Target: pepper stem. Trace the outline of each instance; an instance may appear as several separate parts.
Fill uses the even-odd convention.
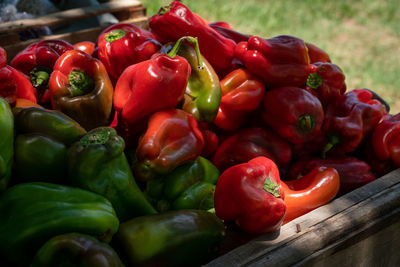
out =
[[[126,31],[125,31],[121,29],[117,29],[113,30],[107,34],[106,33],[105,40],[111,43],[117,40],[122,38],[126,35]]]
[[[50,76],[50,72],[41,68],[34,68],[30,73],[30,80],[33,86],[36,87],[42,86],[47,87]]]
[[[323,80],[321,76],[317,73],[311,73],[308,77],[306,83],[307,86],[313,89],[318,89],[322,84]]]
[[[167,55],[171,57],[172,58],[176,56],[181,46],[182,41],[186,41],[195,46],[196,55],[197,55],[198,64],[198,68],[200,69],[204,68],[203,63],[202,56],[199,47],[199,45],[197,37],[185,36],[178,39],[178,40],[173,47],[168,53]]]
[[[297,125],[298,129],[303,133],[306,134],[312,131],[315,125],[314,119],[310,115],[306,114],[299,117]]]
[[[325,159],[326,157],[326,153],[330,150],[336,145],[340,143],[340,138],[336,135],[332,135],[329,137],[329,141],[325,146],[322,151],[321,155],[322,159]]]
[[[269,176],[265,178],[264,185],[263,187],[265,191],[271,194],[275,197],[280,198],[281,196],[279,191],[279,187],[277,183],[275,183]]]
[[[85,95],[86,94],[93,90],[94,84],[94,82],[92,78],[87,75],[84,71],[76,69],[73,69],[68,76],[70,87],[69,87],[71,94],[72,97]]]
[[[83,136],[80,140],[81,145],[87,146],[90,145],[98,145],[96,144],[102,145],[106,143],[109,139],[110,135],[110,131],[92,131],[94,132],[90,132]]]

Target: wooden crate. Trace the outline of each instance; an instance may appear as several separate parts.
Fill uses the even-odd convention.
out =
[[[255,238],[230,228],[222,248],[228,252],[205,265],[210,267],[229,266],[332,266],[338,267],[353,266],[400,266],[400,168],[386,175],[337,199],[330,203],[296,219],[283,226],[279,233],[263,235]]]
[[[47,39],[62,39],[73,44],[82,41],[95,41],[98,36],[105,27],[97,27],[74,32],[54,35],[44,36],[38,39],[31,39],[27,41],[21,41],[17,32],[24,30],[44,26],[52,26],[66,23],[99,15],[106,13],[111,13],[117,17],[120,22],[133,24],[145,28],[147,27],[148,19],[146,16],[146,10],[141,2],[133,0],[116,1],[101,3],[100,5],[81,8],[71,9],[31,19],[27,19],[7,22],[0,25],[0,44],[7,52],[9,62],[19,51],[21,51],[31,43]]]

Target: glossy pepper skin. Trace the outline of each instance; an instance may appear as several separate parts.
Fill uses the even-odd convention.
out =
[[[123,139],[117,135],[115,129],[108,127],[100,127],[90,131],[78,141],[71,145],[68,151],[68,174],[70,182],[75,186],[88,190],[101,195],[108,199],[112,204],[116,211],[117,215],[121,222],[137,216],[153,214],[157,212],[146,199],[136,183],[133,176],[128,162],[124,153],[125,144]]]
[[[326,167],[315,167],[305,175],[298,179],[289,181],[282,181],[281,185],[285,195],[286,213],[284,220],[284,224],[319,207],[328,203],[337,195],[340,185],[339,173],[334,168]]]
[[[77,122],[61,112],[54,110],[47,110],[43,108],[34,107],[28,108],[18,108],[14,109],[15,117],[15,125],[17,134],[15,140],[15,153],[14,157],[15,163],[15,175],[22,181],[38,181],[43,182],[66,183],[67,163],[66,165],[67,155],[67,148],[74,142],[79,139],[82,135],[86,134],[86,130],[80,126]]]
[[[117,252],[126,257],[126,264],[130,266],[197,266],[207,262],[214,256],[218,246],[223,239],[225,234],[224,225],[220,219],[213,214],[209,212],[201,210],[181,210],[177,211],[170,211],[154,215],[138,217],[121,224],[118,232],[113,240],[113,245],[117,248]]]
[[[117,82],[114,95],[113,105],[118,114],[118,133],[124,136],[134,136],[144,130],[145,121],[150,115],[159,110],[171,108],[175,108],[183,98],[190,75],[191,71],[190,65],[186,59],[176,55],[177,48],[173,48],[167,55],[162,54],[158,54],[148,60],[132,65],[124,70]],[[183,39],[193,39],[188,36]],[[128,137],[125,141],[129,143]],[[181,42],[175,44],[179,46]]]
[[[334,102],[342,95],[346,92],[345,76],[341,70],[337,65],[327,62],[323,63],[321,62],[317,62],[312,64],[314,68],[307,78],[306,85],[305,89],[318,97],[323,106],[326,107],[329,103]]]
[[[68,234],[58,235],[48,240],[37,252],[32,262],[31,267],[43,267],[66,266],[77,266],[88,267],[92,266],[103,267],[122,267],[124,266],[119,257],[111,246],[105,243],[100,242],[92,236],[78,233],[66,233]]]
[[[280,227],[284,217],[286,210],[284,199],[285,198],[281,183],[278,169],[275,163],[271,160],[265,157],[256,157],[248,162],[232,166],[222,173],[216,185],[215,198],[215,211],[217,216],[226,221],[235,221],[239,228],[248,233],[264,233],[277,231]]]
[[[325,119],[322,131],[326,133],[327,137],[326,143],[322,150],[322,156],[325,157],[327,153],[332,154],[343,154],[354,151],[360,144],[364,137],[368,135],[375,127],[387,112],[385,106],[379,101],[373,98],[373,95],[370,90],[362,89],[354,89],[346,93],[335,102],[329,105],[325,114]]]
[[[293,144],[300,144],[310,140],[320,132],[322,124],[324,120],[324,113],[322,105],[318,98],[301,88],[295,87],[282,87],[265,92],[264,99],[262,117],[265,123],[274,130],[281,136]]]
[[[10,66],[6,65],[6,66],[0,68],[0,96],[6,99],[9,104],[14,105],[16,100],[16,99],[20,98],[29,100],[37,104],[36,94],[35,93],[35,88],[34,88],[26,75]]]
[[[222,129],[230,131],[238,129],[244,122],[247,114],[259,108],[262,103],[263,97],[265,92],[265,88],[264,84],[261,80],[244,68],[239,68],[226,75],[220,82],[222,94],[221,103],[219,107],[218,113],[213,123]]]
[[[9,104],[4,98],[0,97],[0,130],[1,134],[0,145],[0,192],[4,191],[7,187],[8,184],[11,177],[13,159],[14,149],[14,117]]]
[[[52,73],[54,64],[61,55],[67,51],[74,49],[73,45],[63,40],[57,39],[45,40],[33,43],[17,54],[11,61],[11,66],[21,71],[25,74],[29,76],[32,84],[36,89],[36,94],[38,102],[42,104],[50,104],[50,96],[48,84],[51,73]]]
[[[204,146],[204,140],[201,131],[199,130],[197,122],[191,114],[179,109],[168,109],[156,112],[149,118],[147,130],[139,140],[136,152],[137,160],[133,167],[135,175],[139,180],[147,181],[154,178],[158,174],[167,174],[180,165],[196,158],[201,154]]]
[[[49,85],[51,96],[52,107],[63,112],[81,124],[85,129],[89,130],[101,126],[108,125],[113,115],[112,105],[113,93],[113,87],[103,64],[98,60],[79,50],[73,50],[65,53],[59,58],[54,66],[54,70],[50,78]]]
[[[119,23],[106,28],[99,36],[97,40],[98,52],[98,57],[102,62],[111,78],[117,81],[119,77],[126,68],[133,64],[147,60],[161,48],[161,44],[157,41],[157,37],[150,32],[130,24]]]
[[[185,58],[191,66],[191,72],[186,89],[182,106],[182,109],[193,115],[198,122],[209,122],[213,121],[217,114],[221,99],[221,90],[219,78],[212,67],[208,62],[200,53],[198,43],[194,49],[189,43],[184,42],[179,48],[177,54]],[[168,50],[172,49],[172,45],[167,45],[162,48]]]
[[[336,169],[339,175],[340,179],[340,187],[339,191],[337,195],[340,196],[349,192],[353,191],[355,189],[373,181],[376,180],[375,175],[371,172],[371,168],[366,162],[362,161],[355,157],[349,156],[342,156],[338,157],[329,157],[325,159],[314,158],[301,160],[298,162],[293,164],[291,177],[304,174],[310,171],[314,168],[319,167],[328,167]]]
[[[105,242],[109,242],[119,226],[119,222],[111,203],[103,197],[85,190],[66,186],[47,183],[38,183],[23,183],[15,185],[9,189],[0,196],[0,211],[2,215],[0,219],[0,246],[1,250],[0,254],[14,266],[27,266],[33,258],[34,254],[47,240],[57,235],[73,232],[79,232],[85,234],[92,235]]]
[[[171,172],[164,176],[161,176],[148,182],[145,193],[151,200],[160,212],[163,212],[169,210],[196,209],[207,210],[214,208],[214,198],[215,184],[216,184],[220,174],[218,169],[209,161],[199,155],[194,161],[183,164],[179,166]]]
[[[253,158],[261,156],[266,157],[272,160],[280,167],[286,166],[291,161],[292,152],[290,144],[271,130],[264,128],[246,128],[238,131],[225,139],[219,146],[215,153],[212,161],[219,170],[223,171],[230,167],[241,163],[245,163],[249,161]]]
[[[92,56],[96,48],[96,44],[94,42],[88,41],[84,41],[76,43],[72,46],[77,50],[80,50]]]
[[[237,45],[235,51],[236,57],[240,60],[249,71],[263,79],[268,88],[274,88],[288,86],[300,87],[304,85],[311,70],[310,60],[307,47],[304,41],[295,37],[286,35],[282,35],[268,39],[264,39],[253,35],[247,42],[242,42]]]
[[[234,57],[235,45],[234,41],[225,37],[216,31],[211,27],[205,24],[195,15],[185,5],[178,1],[173,1],[169,6],[163,7],[159,10],[159,12],[151,17],[149,21],[149,25],[152,32],[156,34],[162,41],[164,43],[177,40],[186,34],[198,38],[201,51],[201,53],[210,63],[217,73],[230,67],[231,64]]]

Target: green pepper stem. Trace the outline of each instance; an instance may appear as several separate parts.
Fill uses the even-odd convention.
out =
[[[308,133],[312,131],[315,125],[315,123],[313,117],[307,114],[299,117],[297,125],[298,129],[303,133]]]
[[[336,135],[332,135],[329,137],[329,141],[325,146],[322,151],[321,155],[322,159],[325,159],[326,157],[326,153],[331,150],[334,146],[340,143],[340,138]]]
[[[198,64],[198,68],[200,69],[204,68],[203,63],[202,56],[199,47],[199,45],[197,37],[185,36],[178,39],[178,40],[175,44],[171,50],[167,55],[171,57],[172,58],[176,56],[181,46],[182,41],[186,41],[195,46],[196,55],[197,55]]]
[[[264,182],[264,186],[263,187],[265,191],[273,195],[274,197],[279,198],[281,197],[279,190],[279,186],[270,178],[270,174],[265,180]]]
[[[86,94],[93,90],[94,86],[94,82],[92,78],[87,75],[84,71],[76,69],[73,69],[68,76],[70,87],[69,87],[71,94],[72,97],[85,95]]]
[[[317,73],[311,73],[308,77],[306,83],[307,86],[313,89],[318,89],[322,84],[323,80],[321,76]]]
[[[45,86],[47,87],[48,86],[48,82],[50,77],[50,73],[47,71],[42,69],[34,68],[30,73],[30,80],[32,84],[34,87]]]
[[[99,144],[102,145],[106,143],[109,139],[110,135],[110,131],[92,131],[94,132],[90,132],[83,136],[80,140],[81,145],[87,146],[90,145],[95,145]]]
[[[107,34],[106,33],[105,40],[111,43],[119,39],[123,38],[126,34],[126,32],[124,30],[120,29],[117,29],[113,30]]]

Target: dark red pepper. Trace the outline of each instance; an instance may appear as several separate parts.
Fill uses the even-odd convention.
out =
[[[235,54],[238,59],[242,61],[244,65],[248,70],[262,78],[268,88],[274,88],[288,86],[292,86],[301,87],[305,85],[308,76],[311,72],[310,60],[307,47],[304,41],[293,36],[281,35],[269,39],[265,39],[255,36],[251,37],[248,41],[239,43],[236,47]]]
[[[301,88],[295,87],[281,87],[266,92],[264,98],[264,104],[262,116],[265,123],[282,137],[294,144],[300,144],[311,139],[319,134],[324,118],[324,114],[322,106],[318,98]]]
[[[161,38],[162,42],[165,43],[178,40],[180,38],[186,35],[198,37],[201,54],[206,58],[216,71],[218,73],[230,67],[234,57],[235,45],[234,41],[225,37],[216,31],[211,27],[205,24],[183,4],[178,1],[174,1],[168,6],[162,7],[157,14],[153,15],[149,20],[149,24],[151,31]]]
[[[100,35],[97,40],[98,50],[98,57],[103,63],[112,79],[116,81],[126,68],[131,65],[142,61],[147,60],[161,48],[161,44],[158,42],[156,37],[150,32],[130,24],[119,23],[111,26],[105,29]]]
[[[50,95],[48,87],[49,78],[53,70],[53,67],[58,58],[67,51],[74,49],[73,45],[63,40],[54,39],[52,40],[45,40],[38,42],[36,42],[30,45],[16,55],[11,62],[11,66],[21,71],[25,74],[29,76],[32,84],[36,89],[36,94],[38,102],[42,104],[50,104]]]
[[[271,131],[265,128],[245,128],[238,131],[224,140],[219,146],[213,157],[213,164],[221,171],[223,171],[229,167],[238,164],[246,162],[258,156],[263,156],[271,159],[280,167],[286,166],[290,162],[292,154],[291,148],[288,142]]]
[[[219,21],[220,22],[215,22],[208,25],[225,37],[230,39],[237,43],[245,41],[249,41],[247,40],[252,36],[238,32],[231,28],[229,24],[228,23]]]
[[[310,59],[310,63],[323,62],[331,62],[331,60],[327,52],[313,44],[306,42],[306,47],[307,45],[308,52]]]

